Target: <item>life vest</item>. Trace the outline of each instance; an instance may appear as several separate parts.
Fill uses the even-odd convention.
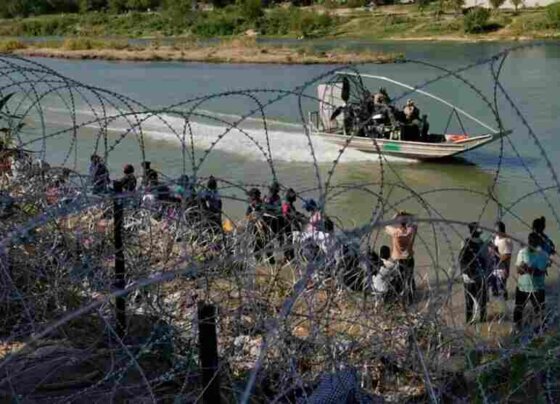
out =
[[[445,137],[448,142],[452,142],[454,143],[465,140],[469,138],[469,136],[465,134],[446,134]]]

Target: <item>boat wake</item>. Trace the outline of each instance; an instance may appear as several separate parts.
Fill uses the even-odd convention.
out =
[[[182,117],[169,114],[138,114],[133,117],[123,117],[115,113],[114,119],[94,120],[95,114],[90,110],[78,110],[76,116],[78,123],[88,128],[98,128],[102,126],[110,133],[120,133],[133,130],[136,136],[143,135],[145,141],[165,141],[190,150],[192,146],[199,151],[214,150],[237,155],[250,160],[263,161],[271,160],[279,162],[306,162],[331,163],[338,158],[343,163],[363,161],[379,161],[379,156],[347,148],[341,155],[339,146],[333,144],[318,136],[306,136],[304,125],[267,120],[265,129],[262,120],[256,119],[245,120],[238,126],[233,125],[240,117],[222,114],[215,114],[223,124],[194,121],[187,121]],[[66,123],[59,114],[64,109],[50,108],[49,122],[59,125]]]

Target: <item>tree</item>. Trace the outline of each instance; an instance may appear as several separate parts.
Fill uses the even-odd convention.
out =
[[[455,10],[458,15],[462,13],[462,10],[465,4],[465,1],[467,0],[449,0],[452,8]]]
[[[511,4],[514,6],[515,14],[517,14],[519,6],[523,5],[524,4],[524,0],[510,0]]]
[[[70,12],[74,12],[78,11],[78,0],[0,0],[0,17],[8,18],[19,17],[25,17],[31,15],[36,15],[52,13]]]
[[[181,27],[188,23],[192,20],[196,4],[195,0],[164,0],[162,5],[165,12],[174,25]]]
[[[142,11],[152,10],[159,7],[160,3],[158,0],[126,0],[126,4],[125,5],[127,10]]]
[[[108,0],[108,7],[110,11],[111,12],[117,14],[125,12],[127,10],[126,6],[127,0]]]
[[[3,0],[2,11],[3,16],[7,18],[20,17],[26,17],[33,13],[34,5],[32,1],[28,0]]]
[[[546,7],[547,18],[548,22],[548,27],[556,29],[560,29],[560,3],[556,2],[551,4]]]
[[[422,11],[433,1],[431,0],[416,0],[415,2],[418,6],[421,11]]]
[[[48,4],[49,12],[60,13],[73,13],[79,11],[79,4],[78,0],[45,0],[46,4]]]
[[[85,13],[91,11],[101,11],[106,9],[108,4],[107,5],[107,0],[79,0],[79,10],[81,13]]]
[[[505,0],[489,0],[490,3],[493,9],[496,10],[500,8],[505,2]]]
[[[240,0],[240,9],[242,16],[246,18],[249,22],[254,22],[264,14],[262,5],[261,0]]]
[[[230,0],[211,0],[212,5],[216,8],[222,8],[234,3],[234,1]]]
[[[464,17],[464,30],[468,33],[479,33],[483,32],[487,29],[488,21],[490,17],[490,11],[485,8],[475,8],[470,10]]]

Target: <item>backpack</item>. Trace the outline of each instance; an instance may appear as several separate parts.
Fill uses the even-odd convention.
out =
[[[459,262],[462,273],[467,275],[472,279],[484,276],[485,268],[485,263],[483,253],[483,243],[480,241],[469,239],[465,241],[463,248],[460,250]]]

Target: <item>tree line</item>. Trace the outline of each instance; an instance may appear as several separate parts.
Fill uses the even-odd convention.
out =
[[[190,10],[195,10],[198,5],[198,0],[0,0],[0,17],[5,18],[13,18],[47,14],[72,13],[83,13],[95,11],[101,12],[122,13],[133,11],[143,12],[150,11],[170,11],[184,13]],[[231,4],[235,4],[237,0],[208,0],[208,3],[217,8],[221,8]],[[292,4],[297,6],[310,4],[312,0],[293,0]],[[268,6],[271,0],[257,0],[260,6]],[[247,2],[242,0],[237,2],[242,4]]]

